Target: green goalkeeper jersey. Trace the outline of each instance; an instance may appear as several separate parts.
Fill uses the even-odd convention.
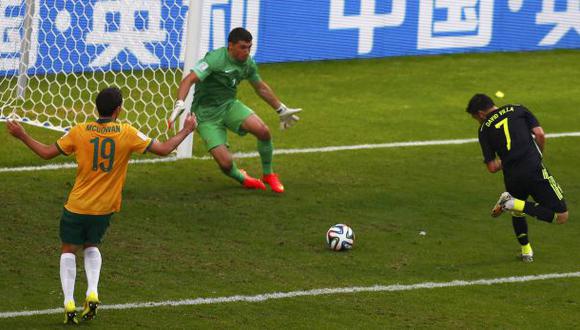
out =
[[[235,60],[230,56],[226,47],[223,47],[218,49],[208,52],[202,60],[198,61],[192,70],[198,77],[200,81],[196,84],[192,110],[200,121],[212,119],[219,115],[220,109],[223,109],[222,105],[230,103],[236,99],[237,87],[242,80],[246,79],[252,82],[261,81],[256,63],[251,56],[244,62],[240,62]]]

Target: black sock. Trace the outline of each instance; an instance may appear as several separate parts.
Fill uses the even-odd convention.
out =
[[[529,243],[528,236],[528,229],[527,222],[525,217],[519,217],[513,216],[512,218],[512,222],[515,234],[518,241],[521,245],[526,245]]]
[[[552,223],[555,217],[555,212],[545,207],[544,207],[537,203],[529,202],[526,201],[525,204],[523,212],[531,216],[533,216],[540,220]]]

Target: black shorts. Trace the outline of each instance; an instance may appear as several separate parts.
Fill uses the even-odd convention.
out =
[[[102,215],[86,215],[73,213],[64,208],[60,223],[60,236],[62,243],[77,245],[90,244],[99,245],[102,241],[110,222],[112,214]]]
[[[538,203],[543,206],[548,208],[557,213],[567,212],[567,208],[562,189],[556,181],[554,177],[550,174],[542,163],[537,168],[529,170],[520,169],[509,174],[504,174],[504,180],[507,191],[514,197],[518,199],[525,200],[530,196]]]

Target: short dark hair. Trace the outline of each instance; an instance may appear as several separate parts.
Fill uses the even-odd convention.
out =
[[[240,41],[242,41],[251,42],[253,38],[250,32],[242,27],[237,27],[232,30],[229,34],[228,38],[228,42],[235,44]]]
[[[491,108],[495,105],[493,101],[489,96],[485,94],[479,93],[480,94],[475,94],[470,100],[466,109],[466,112],[473,114],[477,113],[479,111],[485,111]]]
[[[112,116],[116,108],[122,105],[123,101],[123,97],[120,89],[116,87],[109,87],[100,91],[96,99],[96,106],[100,117],[108,117]]]

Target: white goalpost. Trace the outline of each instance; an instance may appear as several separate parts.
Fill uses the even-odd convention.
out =
[[[186,46],[185,49],[185,54],[183,75],[182,79],[187,75],[194,66],[198,59],[202,57],[200,44],[203,13],[203,0],[191,0],[185,29],[186,33],[184,40]],[[177,147],[177,158],[188,158],[192,156],[193,146],[193,134],[191,134]],[[184,111],[179,120],[179,128],[182,129],[186,115],[190,112],[194,93],[195,86],[192,87],[185,101],[186,107],[186,111]]]
[[[203,0],[126,0],[51,2],[36,0],[1,0],[0,8],[0,121],[4,121],[10,116],[32,125],[59,131],[65,131],[75,124],[93,120],[96,116],[94,100],[99,90],[109,86],[120,87],[124,96],[124,112],[119,120],[131,123],[152,138],[167,139],[171,134],[167,130],[166,121],[173,108],[179,83],[201,56],[200,46]],[[178,149],[178,158],[191,157],[194,137],[190,136]],[[190,108],[193,92],[189,93],[187,104]],[[184,123],[181,117],[179,128]]]

